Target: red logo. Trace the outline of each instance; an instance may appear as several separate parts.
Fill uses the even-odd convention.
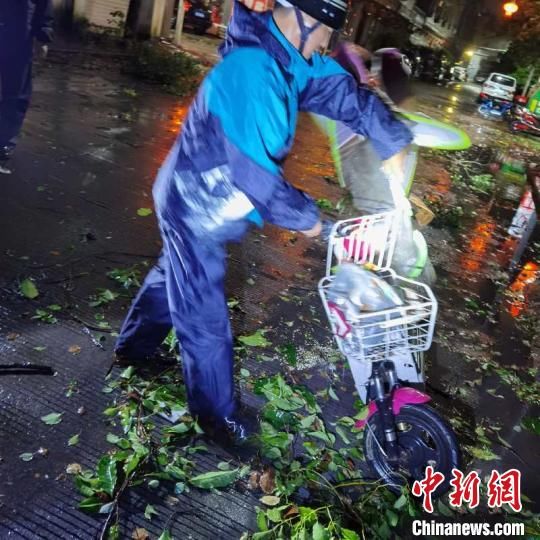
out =
[[[515,469],[512,469],[502,474],[496,471],[492,471],[491,476],[488,482],[488,506],[491,508],[500,508],[503,504],[507,504],[516,512],[520,512],[522,508],[520,488],[521,478],[521,472]]]
[[[487,485],[488,507],[493,508],[500,508],[503,504],[507,504],[516,512],[520,512],[522,508],[521,497],[521,472],[515,469],[503,473],[493,470]],[[453,469],[450,484],[452,488],[449,495],[449,505],[457,509],[466,503],[472,510],[480,504],[480,492],[481,480],[477,472],[473,471],[466,475],[457,469]],[[437,488],[445,481],[445,476],[439,472],[435,472],[432,466],[427,466],[424,479],[415,481],[412,487],[412,494],[418,497],[423,496],[422,506],[426,512],[433,513],[433,507],[432,497]]]
[[[480,485],[481,481],[479,476],[476,471],[471,472],[465,477],[463,473],[457,469],[453,469],[452,472],[453,479],[449,482],[453,489],[449,496],[449,502],[452,507],[458,508],[462,506],[464,502],[472,509],[478,506],[480,501]]]
[[[445,478],[443,474],[439,472],[434,472],[433,466],[427,466],[424,480],[420,481],[415,481],[412,488],[412,494],[418,497],[423,496],[423,507],[426,512],[432,513],[433,511],[432,494],[434,493],[441,483],[443,483]]]

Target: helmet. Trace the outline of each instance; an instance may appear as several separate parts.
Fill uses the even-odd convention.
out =
[[[341,29],[345,21],[348,10],[348,4],[347,0],[287,0],[290,4],[312,17],[321,23],[336,30]]]

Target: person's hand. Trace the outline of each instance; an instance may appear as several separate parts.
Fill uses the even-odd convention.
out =
[[[310,238],[314,238],[320,235],[322,231],[322,223],[320,220],[310,229],[305,231],[301,231],[304,235]]]
[[[384,171],[392,178],[397,179],[401,182],[405,173],[405,168],[407,152],[407,149],[405,149],[383,162],[383,167]]]

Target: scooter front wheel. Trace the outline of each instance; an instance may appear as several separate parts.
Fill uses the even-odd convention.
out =
[[[426,468],[431,465],[435,471],[442,473],[446,479],[434,493],[435,497],[442,495],[448,490],[453,468],[459,469],[461,461],[459,447],[453,430],[441,416],[431,408],[425,405],[405,405],[395,419],[397,439],[399,450],[399,458],[396,462],[389,460],[384,451],[385,444],[382,430],[379,419],[379,413],[374,414],[370,419],[365,429],[364,440],[364,453],[368,463],[378,477],[382,479],[389,489],[398,493],[405,484],[424,479]]]

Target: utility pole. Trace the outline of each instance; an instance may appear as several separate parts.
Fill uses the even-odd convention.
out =
[[[180,47],[181,41],[183,28],[184,16],[184,0],[178,0],[178,7],[176,23],[174,38],[174,44]]]

